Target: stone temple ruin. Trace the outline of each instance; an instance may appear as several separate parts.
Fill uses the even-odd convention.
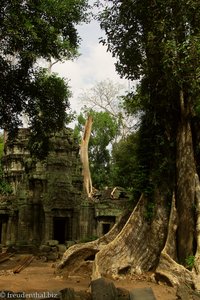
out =
[[[13,188],[13,194],[9,196],[0,196],[0,242],[1,246],[13,246],[17,247],[30,246],[37,246],[48,244],[48,241],[56,240],[60,244],[68,245],[73,242],[91,239],[95,237],[99,237],[108,232],[115,223],[116,223],[127,206],[128,198],[124,192],[118,192],[117,197],[111,197],[109,190],[103,191],[92,201],[83,193],[83,182],[78,143],[74,138],[72,130],[67,128],[56,134],[51,136],[50,141],[50,151],[46,159],[41,161],[32,158],[27,147],[29,133],[28,129],[23,128],[19,130],[17,137],[14,141],[5,140],[5,144],[4,153],[2,161],[4,178]]]

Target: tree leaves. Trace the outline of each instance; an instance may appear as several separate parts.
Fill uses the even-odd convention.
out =
[[[126,107],[129,113],[135,115],[139,112],[141,119],[140,126],[139,153],[142,155],[137,156],[139,164],[146,173],[146,178],[149,182],[153,180],[158,183],[162,173],[166,172],[166,178],[170,179],[174,179],[176,133],[181,111],[179,97],[180,90],[183,90],[185,98],[184,103],[185,107],[191,107],[188,110],[188,117],[194,117],[195,112],[194,107],[198,110],[200,78],[199,74],[200,56],[199,45],[200,31],[199,26],[200,18],[198,1],[178,1],[170,0],[151,1],[143,0],[129,1],[112,0],[100,15],[100,20],[102,28],[106,30],[106,38],[102,41],[117,59],[116,68],[120,75],[132,79],[140,79],[140,85],[138,89],[124,98]],[[166,165],[170,166],[167,171]]]
[[[48,132],[60,129],[66,121],[66,109],[70,109],[68,99],[70,95],[68,84],[63,79],[59,78],[54,74],[49,76],[36,67],[36,62],[40,57],[49,61],[53,58],[59,61],[66,59],[70,59],[76,56],[79,39],[75,25],[82,21],[86,20],[86,16],[87,0],[74,0],[66,1],[48,0],[44,1],[40,0],[2,0],[0,8],[0,86],[0,128],[4,128],[10,132],[14,132],[17,127],[22,125],[21,117],[25,113],[29,118],[29,124],[35,135],[38,131],[38,138],[42,132]]]

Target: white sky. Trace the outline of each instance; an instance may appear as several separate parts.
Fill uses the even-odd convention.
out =
[[[54,64],[51,71],[58,73],[60,77],[63,77],[71,81],[69,82],[73,95],[70,101],[72,110],[76,110],[78,113],[83,104],[82,105],[79,100],[79,97],[82,92],[94,86],[95,82],[101,81],[109,79],[115,83],[120,82],[118,83],[124,84],[126,91],[128,88],[128,84],[127,80],[121,79],[117,73],[116,73],[114,64],[115,60],[110,53],[106,52],[106,47],[100,44],[99,43],[99,38],[104,34],[99,25],[97,21],[92,21],[91,23],[78,26],[78,31],[80,36],[82,40],[79,51],[81,55],[74,61],[68,61],[62,64],[60,63]]]

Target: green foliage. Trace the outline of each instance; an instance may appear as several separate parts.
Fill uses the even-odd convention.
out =
[[[133,115],[136,117],[141,115],[144,109],[145,104],[148,100],[148,97],[146,97],[143,95],[142,94],[141,86],[142,85],[138,84],[135,90],[136,91],[129,92],[129,93],[122,97],[123,101],[123,106],[127,114],[132,115]]]
[[[194,268],[195,262],[195,256],[191,255],[192,256],[188,256],[185,260],[186,266],[189,270],[192,270],[193,266]]]
[[[138,186],[139,190],[145,194],[150,198],[152,197],[155,189],[155,187],[163,188],[166,194],[170,192],[173,187],[173,183],[175,179],[175,145],[168,137],[164,131],[164,127],[161,120],[157,119],[155,123],[155,114],[148,111],[148,114],[144,114],[141,119],[141,123],[140,128],[138,134],[138,139],[137,156],[138,166],[137,170],[138,174]]]
[[[12,193],[12,188],[3,178],[3,172],[2,168],[1,159],[3,154],[4,144],[3,134],[0,134],[0,195],[8,195]]]
[[[75,128],[76,136],[79,132],[83,132],[86,119],[88,114],[93,116],[93,122],[91,135],[89,143],[89,157],[90,167],[93,184],[96,188],[104,187],[110,184],[111,177],[110,170],[110,158],[111,160],[110,150],[112,142],[114,141],[118,133],[118,124],[115,118],[111,116],[108,112],[98,112],[91,110],[81,113],[78,117],[78,124]]]
[[[137,157],[137,153],[136,155],[137,150],[138,134],[134,133],[119,141],[119,142],[114,144],[113,146],[112,153],[112,175],[113,185],[116,186],[120,186],[126,188],[131,188],[135,190],[136,188],[135,181],[138,177],[136,174],[137,164],[138,166]]]
[[[102,42],[107,44],[109,50],[118,58],[117,69],[120,74],[131,79],[139,79],[143,76],[150,73],[154,73],[159,63],[161,68],[156,70],[159,75],[166,76],[169,81],[168,88],[173,82],[179,86],[185,83],[198,86],[199,78],[199,29],[198,23],[200,19],[200,14],[194,10],[198,10],[199,1],[186,1],[182,0],[178,2],[169,0],[156,2],[152,3],[146,0],[124,1],[112,0],[100,15],[101,25],[106,32],[106,38]],[[193,92],[194,88],[190,91]],[[194,77],[190,75],[192,73]]]
[[[41,71],[34,82],[32,82],[31,87],[29,87],[30,98],[28,110],[27,112],[30,116],[29,120],[30,124],[31,134],[29,144],[30,152],[40,158],[46,157],[49,149],[49,137],[52,132],[58,131],[62,129],[69,116],[66,113],[66,108],[69,108],[69,104],[68,99],[71,93],[70,92],[68,86],[62,79],[58,77],[54,74],[48,75],[45,71]]]
[[[39,59],[44,59],[48,61],[52,58],[59,61],[66,59],[70,59],[76,56],[79,39],[75,25],[86,20],[87,0],[73,0],[67,1],[63,0],[59,1],[53,0],[39,1],[25,0],[2,0],[0,8],[0,45],[1,49],[0,58],[0,80],[1,84],[0,93],[0,127],[12,131],[21,124],[20,118],[22,113],[26,113],[30,119],[31,126],[34,127],[38,114],[39,108],[43,109],[40,119],[41,124],[44,120],[45,125],[39,126],[38,130],[47,128],[47,124],[50,125],[49,130],[60,126],[65,120],[66,116],[64,112],[70,106],[66,100],[69,95],[69,91],[66,93],[68,86],[64,81],[54,75],[44,76],[44,72],[39,70],[36,64]],[[34,100],[36,100],[37,104],[33,104]],[[55,112],[52,111],[57,108]],[[38,134],[40,138],[40,132]]]
[[[155,187],[163,187],[166,194],[170,193],[173,184],[175,163],[175,156],[174,145],[169,143],[166,136],[162,134],[162,129],[160,126],[153,124],[151,119],[147,119],[145,114],[141,118],[141,122],[139,130],[121,141],[114,145],[112,153],[113,160],[112,161],[112,165],[113,185],[120,185],[131,190],[133,194],[133,198],[137,200],[142,192],[145,195],[151,200],[154,193]],[[163,177],[166,180],[163,182]]]
[[[145,190],[151,193],[155,186],[169,187],[167,193],[175,186],[176,154],[176,136],[181,114],[180,91],[184,93],[184,104],[188,114],[188,118],[199,118],[197,114],[199,108],[200,66],[200,31],[199,26],[200,14],[195,12],[198,6],[198,1],[158,1],[154,2],[142,0],[132,1],[122,1],[112,0],[100,14],[101,27],[106,30],[106,37],[102,41],[117,59],[116,67],[120,75],[132,79],[140,79],[140,83],[137,89],[124,98],[125,106],[130,114],[140,114],[140,125],[136,158],[139,182],[141,192]]]
[[[13,191],[11,186],[5,181],[2,179],[1,174],[0,176],[0,194],[3,195],[8,195],[12,194]],[[1,169],[1,165],[0,167]]]

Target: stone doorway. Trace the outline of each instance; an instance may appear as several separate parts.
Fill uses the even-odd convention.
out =
[[[0,244],[4,244],[6,243],[7,235],[8,218],[8,215],[4,214],[0,214]]]
[[[102,234],[104,235],[109,232],[111,228],[111,224],[109,223],[103,223],[102,226]]]
[[[54,217],[53,220],[53,232],[54,236],[53,238],[54,240],[58,240],[60,244],[64,244],[66,241],[71,240],[71,229],[70,218],[68,217]]]
[[[107,233],[108,233],[115,223],[116,219],[116,217],[114,216],[101,216],[97,218],[97,236],[101,236],[106,234]]]
[[[2,220],[0,220],[0,245],[2,242]]]

